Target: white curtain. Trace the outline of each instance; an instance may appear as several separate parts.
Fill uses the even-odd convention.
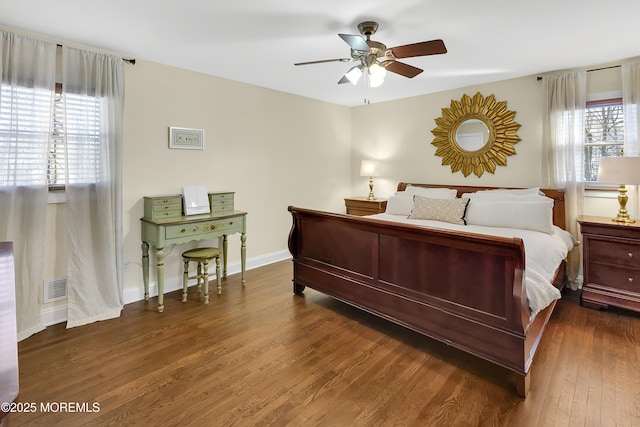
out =
[[[21,340],[43,329],[40,317],[40,306],[44,264],[44,242],[48,188],[46,175],[48,146],[51,129],[51,118],[54,100],[56,48],[54,44],[0,30],[0,241],[14,241],[15,259],[18,340]]]
[[[640,59],[636,58],[625,63],[621,64],[621,70],[623,98],[624,130],[625,139],[624,146],[624,156],[635,157],[640,156],[640,147],[638,135],[639,131],[638,126],[640,122],[640,112],[638,108],[638,102],[640,99]],[[640,201],[639,186],[635,185],[627,185],[627,194],[629,198],[627,208],[632,217],[638,218],[640,211]]]
[[[63,93],[65,100],[65,120],[67,155],[67,168],[66,185],[68,230],[67,255],[68,310],[67,327],[72,327],[119,316],[123,305],[122,232],[122,125],[124,88],[123,59],[63,46],[62,56],[63,66]]]
[[[547,148],[549,169],[549,182],[552,187],[565,189],[566,223],[567,230],[579,241],[579,232],[577,217],[583,212],[584,198],[584,153],[583,149],[585,128],[584,119],[586,107],[586,70],[562,74],[545,76],[543,80],[545,95],[543,122],[543,137]],[[579,285],[577,281],[580,267],[580,255],[581,249],[579,245],[569,254],[568,263],[568,273],[572,289],[577,289]]]

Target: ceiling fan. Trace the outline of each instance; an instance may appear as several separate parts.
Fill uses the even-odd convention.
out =
[[[296,63],[295,66],[334,62],[347,62],[358,61],[359,64],[349,69],[338,82],[340,84],[350,82],[355,86],[365,70],[368,71],[369,86],[376,87],[383,83],[387,70],[411,79],[424,71],[421,69],[399,61],[396,59],[432,55],[443,54],[447,52],[444,42],[440,39],[388,48],[383,44],[370,38],[378,30],[378,23],[373,21],[365,21],[357,25],[360,35],[338,34],[351,48],[351,57]]]

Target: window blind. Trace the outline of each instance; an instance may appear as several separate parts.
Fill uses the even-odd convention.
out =
[[[0,89],[0,186],[17,186],[46,185],[47,157],[51,131],[51,122],[53,95],[51,90],[1,84]]]
[[[63,93],[63,100],[65,112],[64,131],[66,138],[67,172],[67,184],[81,184],[98,182],[103,168],[101,152],[101,102],[99,97],[69,93]]]
[[[58,84],[55,91],[17,86],[2,85],[0,93],[0,186],[48,185],[52,188],[61,188],[68,184],[90,183],[97,182],[102,169],[100,140],[101,100],[97,97],[62,92],[62,86]]]

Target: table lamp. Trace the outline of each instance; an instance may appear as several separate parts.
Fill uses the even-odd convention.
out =
[[[618,194],[619,210],[617,216],[611,220],[621,223],[634,223],[636,221],[630,217],[627,211],[626,206],[628,199],[626,185],[633,185],[640,184],[640,157],[603,157],[601,160],[598,175],[598,182],[602,183],[619,185]]]
[[[368,200],[376,200],[373,192],[374,183],[373,185],[373,177],[378,175],[379,169],[377,161],[371,160],[362,160],[360,172],[360,176],[369,176],[369,191]]]

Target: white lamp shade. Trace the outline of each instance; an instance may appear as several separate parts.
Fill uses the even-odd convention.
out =
[[[603,157],[601,160],[598,175],[598,182],[607,184],[626,185],[633,185],[640,184],[640,157]]]
[[[348,80],[354,85],[358,85],[357,84],[359,80],[362,75],[362,66],[355,66],[350,69],[350,71],[349,69],[345,75]]]
[[[360,176],[367,176],[371,177],[376,176],[379,172],[379,167],[378,162],[377,162],[373,160],[362,160],[361,163]]]
[[[369,66],[369,83],[370,87],[377,87],[381,85],[384,81],[386,74],[386,69],[378,64],[374,63]]]

